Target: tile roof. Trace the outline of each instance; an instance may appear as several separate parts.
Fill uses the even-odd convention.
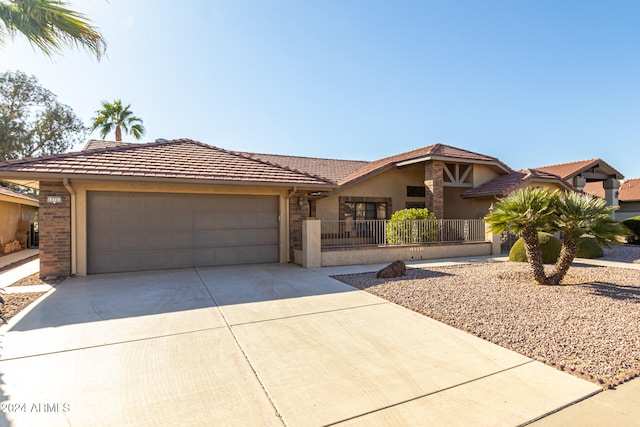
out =
[[[622,183],[618,191],[618,200],[622,202],[627,202],[640,201],[640,178],[636,178],[634,179],[630,179]],[[605,191],[601,182],[593,182],[585,184],[584,191],[586,193],[592,194],[601,198],[605,198]]]
[[[94,149],[107,148],[112,148],[121,146],[126,145],[132,145],[136,143],[118,141],[96,140],[89,140],[85,145],[81,151],[86,151]]]
[[[536,170],[545,171],[559,176],[565,179],[569,179],[588,169],[595,167],[602,167],[611,171],[616,174],[618,179],[625,178],[622,174],[606,162],[599,158],[593,158],[595,159],[584,160],[535,168]]]
[[[8,196],[26,200],[32,202],[38,203],[39,201],[37,198],[21,193],[12,190],[6,187],[0,186],[0,195]]]
[[[339,184],[344,184],[358,180],[370,174],[383,171],[401,162],[417,159],[424,157],[435,157],[444,159],[461,160],[466,160],[472,162],[485,162],[494,163],[502,168],[506,171],[512,171],[509,167],[496,158],[442,144],[436,144],[395,155],[371,162],[354,172],[340,180]]]
[[[263,160],[276,165],[280,165],[294,170],[303,171],[326,179],[336,183],[345,177],[368,164],[369,162],[365,161],[345,160],[303,157],[266,154],[252,153],[242,153],[254,158]]]
[[[525,169],[523,170],[513,171],[506,175],[501,175],[476,187],[467,190],[460,195],[464,198],[484,197],[495,196],[503,196],[514,190],[527,182],[533,182],[540,181],[544,182],[555,181],[569,189],[575,190],[571,185],[558,176],[547,172],[534,169]]]
[[[189,179],[194,179],[252,183],[271,183],[295,185],[317,185],[333,187],[332,183],[326,179],[272,164],[263,160],[251,158],[246,155],[211,146],[188,139],[180,139],[143,144],[130,144],[107,148],[98,148],[85,151],[7,161],[0,164],[0,173],[5,172],[20,173],[20,175],[72,175],[113,177]]]

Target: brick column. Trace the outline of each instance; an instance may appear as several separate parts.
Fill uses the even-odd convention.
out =
[[[293,262],[294,258],[294,249],[302,249],[302,221],[310,217],[310,207],[308,200],[302,202],[302,207],[299,200],[301,196],[308,197],[306,193],[295,193],[289,200],[289,217],[290,261]]]
[[[40,277],[44,278],[48,276],[69,276],[71,271],[71,203],[70,196],[62,183],[40,181],[39,203],[40,203],[38,220],[39,232]],[[49,196],[57,196],[61,198],[61,203],[50,203],[46,201]]]
[[[443,172],[444,164],[440,161],[427,161],[425,164],[425,207],[435,214],[438,219],[443,219],[444,215]]]

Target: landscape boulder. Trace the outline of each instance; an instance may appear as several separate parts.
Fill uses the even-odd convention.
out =
[[[406,275],[406,264],[402,261],[396,261],[377,272],[376,277],[379,278],[394,278]]]

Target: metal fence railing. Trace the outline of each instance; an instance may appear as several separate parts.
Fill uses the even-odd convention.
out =
[[[321,220],[321,239],[323,248],[359,246],[378,246],[416,244],[454,242],[485,241],[485,222],[480,219],[446,219],[442,220],[406,220],[402,221],[382,220]]]

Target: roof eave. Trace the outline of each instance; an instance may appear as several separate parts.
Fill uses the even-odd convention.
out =
[[[33,173],[33,174],[21,172],[0,172],[0,176],[3,181],[9,182],[38,189],[40,187],[33,184],[42,181],[60,181],[66,178],[70,180],[87,182],[143,182],[183,184],[200,184],[247,187],[255,186],[262,187],[270,187],[285,188],[296,187],[301,190],[332,190],[338,186],[335,184],[290,182],[288,181],[254,181],[232,180],[223,180],[196,178],[181,178],[120,175],[116,176],[110,175],[80,174],[58,173]],[[33,185],[24,185],[29,182]]]
[[[501,162],[497,160],[486,160],[470,159],[459,157],[444,156],[434,155],[429,155],[427,156],[423,156],[412,159],[402,161],[395,163],[396,167],[406,166],[418,163],[423,162],[434,160],[449,162],[462,162],[474,164],[479,164],[497,167],[507,173],[512,172],[513,170]]]

